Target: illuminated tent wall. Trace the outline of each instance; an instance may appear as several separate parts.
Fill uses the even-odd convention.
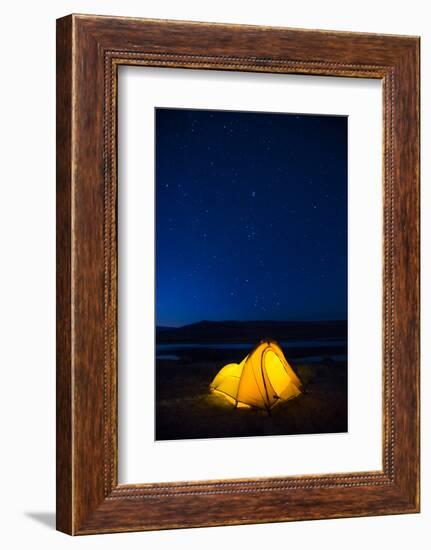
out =
[[[243,360],[240,364],[228,364],[221,369],[210,385],[210,391],[222,395],[228,400],[239,407],[253,407],[268,410],[280,401],[285,401],[298,396],[301,392],[301,382],[285,358],[280,346],[274,340],[264,340],[259,343]]]

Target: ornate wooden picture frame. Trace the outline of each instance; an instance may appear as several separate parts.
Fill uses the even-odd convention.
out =
[[[71,15],[57,21],[57,529],[69,534],[81,534],[300,520],[419,512],[419,38],[413,37],[107,17]],[[120,65],[182,68],[381,79],[383,87],[383,218],[384,222],[383,281],[383,413],[382,470],[339,474],[128,485],[118,484],[117,463],[117,183],[117,70]]]

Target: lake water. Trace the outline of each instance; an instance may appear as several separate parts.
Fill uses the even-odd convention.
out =
[[[347,355],[338,353],[330,353],[333,348],[347,347],[347,342],[345,339],[317,339],[313,340],[305,340],[283,341],[278,342],[281,347],[287,355],[289,350],[296,350],[295,357],[308,362],[318,362],[322,361],[323,357],[332,359],[338,361],[343,361],[347,360]],[[246,354],[255,346],[249,342],[238,343],[165,343],[156,345],[156,358],[164,360],[179,360],[178,352],[195,349],[210,350],[243,350]],[[322,348],[328,348],[328,353],[322,354]],[[303,350],[303,353],[298,353],[299,350]],[[312,353],[315,349],[316,353]]]

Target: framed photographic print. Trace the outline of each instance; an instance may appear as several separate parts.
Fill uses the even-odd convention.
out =
[[[79,534],[419,512],[419,39],[414,37],[77,15],[70,15],[57,21],[57,529],[70,534]]]

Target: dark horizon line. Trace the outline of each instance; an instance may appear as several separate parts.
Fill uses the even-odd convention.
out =
[[[299,324],[312,323],[335,323],[346,322],[349,320],[342,318],[340,319],[319,319],[297,320],[257,320],[259,319],[243,320],[228,319],[220,320],[211,320],[203,319],[203,320],[176,326],[168,325],[157,325],[156,323],[156,328],[173,329],[177,329],[196,325],[205,323],[208,324],[235,323],[264,323],[268,324],[275,323],[295,323]]]

